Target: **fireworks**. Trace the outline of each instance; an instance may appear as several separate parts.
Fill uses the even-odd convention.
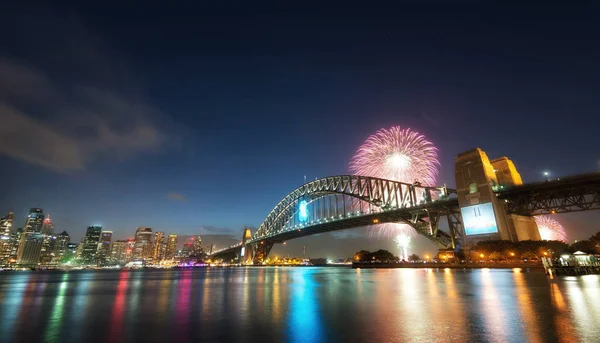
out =
[[[408,128],[403,129],[398,126],[387,129],[382,129],[370,137],[359,147],[350,164],[350,170],[357,175],[381,178],[412,184],[418,182],[425,186],[435,186],[439,163],[435,146],[421,134]],[[414,229],[406,224],[382,224],[377,226],[377,230],[372,232],[379,236],[393,237],[399,234],[404,236],[415,235]]]
[[[396,126],[389,129],[382,129],[367,139],[360,147],[350,163],[350,170],[358,175],[382,178],[411,184],[417,181],[426,186],[435,186],[439,163],[437,156],[437,150],[431,142],[418,132]]]
[[[411,237],[407,235],[403,234],[400,234],[395,237],[395,241],[398,246],[400,249],[400,256],[402,260],[408,261],[408,249],[410,245],[410,243]]]
[[[542,240],[555,240],[562,241],[566,242],[567,238],[564,228],[559,222],[549,216],[536,216],[535,219]]]

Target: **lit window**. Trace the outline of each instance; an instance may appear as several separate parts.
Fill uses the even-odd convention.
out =
[[[478,192],[478,188],[476,182],[475,184],[474,182],[469,184],[469,194],[472,194]]]

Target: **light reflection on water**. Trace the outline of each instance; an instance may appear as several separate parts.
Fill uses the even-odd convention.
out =
[[[415,342],[524,342],[573,341],[596,342],[600,333],[600,276],[564,277],[547,278],[543,273],[523,270],[435,270],[428,269],[356,270],[345,268],[279,268],[254,268],[79,272],[15,272],[0,274],[0,342],[120,342],[124,341],[175,342],[243,342],[342,342],[346,341]]]

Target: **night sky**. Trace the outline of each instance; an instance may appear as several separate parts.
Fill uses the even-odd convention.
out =
[[[154,7],[150,2],[85,5],[77,2],[50,7],[24,2],[4,6],[0,14],[0,153],[0,212],[15,211],[16,227],[23,227],[28,208],[38,206],[50,213],[58,231],[67,230],[77,242],[89,224],[101,224],[118,238],[131,236],[138,225],[186,235],[202,234],[205,241],[221,245],[239,240],[243,226],[257,227],[280,199],[307,179],[348,173],[348,164],[358,145],[380,128],[398,125],[422,132],[439,148],[441,171],[438,184],[454,185],[454,156],[475,147],[483,148],[491,159],[506,155],[514,161],[525,182],[540,181],[544,170],[557,177],[600,169],[600,83],[599,6],[440,7],[431,5],[376,8],[322,5],[314,8],[254,7]],[[345,257],[360,249],[393,248],[393,242],[364,238],[366,229],[303,238],[275,249],[277,254],[299,255],[304,245],[311,256]],[[569,240],[588,238],[600,228],[600,213],[556,216],[569,230]],[[436,247],[421,237],[414,244],[417,253],[433,252]]]

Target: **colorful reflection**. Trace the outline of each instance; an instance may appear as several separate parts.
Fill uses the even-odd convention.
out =
[[[61,323],[63,318],[64,310],[65,294],[67,290],[69,278],[69,273],[64,273],[56,295],[50,320],[49,319],[47,330],[46,328],[45,341],[48,342],[60,342],[61,327]]]
[[[0,317],[1,335],[8,343],[16,340],[13,338],[14,330],[18,323],[17,319],[18,319],[26,289],[32,285],[28,283],[31,273],[23,273],[15,276],[11,283],[3,286],[7,288],[1,295],[0,305],[2,316]]]
[[[294,342],[320,342],[325,340],[322,324],[317,296],[318,285],[314,281],[312,275],[312,270],[307,269],[293,270],[292,268],[293,278],[290,287],[290,297],[288,327],[289,341]]]
[[[119,280],[117,285],[116,294],[113,303],[111,312],[110,329],[108,337],[109,337],[109,342],[117,342],[122,339],[122,333],[124,322],[124,315],[129,276],[129,272],[125,271],[121,271],[119,275]]]

